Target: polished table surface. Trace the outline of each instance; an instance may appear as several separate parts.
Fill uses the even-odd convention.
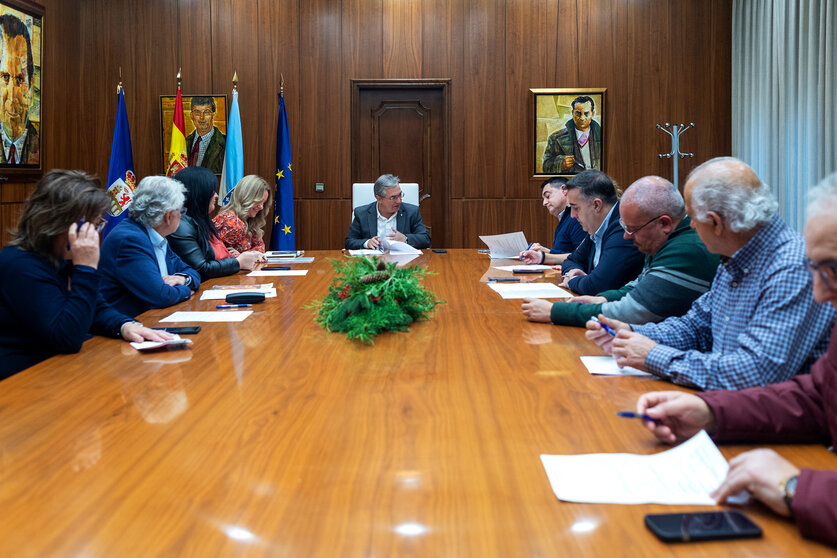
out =
[[[643,525],[644,514],[715,509],[696,506],[569,504],[554,497],[538,455],[542,454],[607,452],[654,453],[664,449],[635,421],[616,418],[614,411],[633,408],[639,393],[673,386],[656,380],[627,377],[591,377],[577,356],[600,353],[580,329],[528,323],[517,300],[504,300],[485,285],[491,260],[473,250],[452,250],[447,255],[427,252],[411,264],[426,265],[435,273],[424,284],[445,300],[431,320],[413,324],[410,331],[378,335],[373,346],[347,341],[343,335],[323,331],[303,305],[324,294],[334,273],[324,256],[342,257],[339,252],[308,252],[316,257],[306,277],[229,277],[208,281],[207,285],[274,282],[279,291],[242,323],[204,323],[191,350],[141,355],[124,342],[98,337],[87,342],[80,354],[55,357],[0,383],[0,555],[5,556],[394,556],[824,556],[832,551],[800,537],[794,525],[754,504],[745,510],[765,531],[761,540],[669,545],[659,542]],[[776,451],[800,466],[833,469],[837,461],[824,447],[779,445]],[[217,302],[194,298],[174,309],[211,310]],[[171,309],[149,311],[140,318],[153,327]],[[721,450],[728,459],[750,447],[725,445]],[[523,280],[556,280],[551,273]]]

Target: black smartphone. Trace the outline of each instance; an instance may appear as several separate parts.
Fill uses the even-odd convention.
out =
[[[292,269],[288,266],[265,266],[260,269],[262,270],[288,270]]]
[[[488,280],[490,282],[519,282],[521,278],[513,277],[489,277]]]
[[[738,511],[724,511],[718,512],[680,513],[670,514],[649,514],[644,517],[646,526],[660,539],[665,542],[686,542],[746,538],[754,538],[762,536],[762,529],[745,515]]]
[[[538,269],[522,268],[515,268],[511,271],[516,274],[539,274],[543,273],[543,270]]]
[[[165,331],[169,333],[180,334],[196,334],[201,331],[201,326],[186,326],[182,327],[172,327],[152,328],[155,329]]]
[[[444,249],[432,249],[432,252],[437,253],[446,253],[448,252]]]

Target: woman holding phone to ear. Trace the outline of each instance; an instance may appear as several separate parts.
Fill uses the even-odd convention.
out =
[[[161,341],[172,337],[168,334],[143,327],[140,323],[110,307],[99,294],[99,231],[105,222],[103,216],[110,205],[110,199],[101,187],[98,179],[79,171],[55,170],[45,175],[25,204],[14,238],[0,253],[0,351],[0,379],[6,378],[55,354],[79,352],[89,333],[123,338],[128,341],[154,340]]]

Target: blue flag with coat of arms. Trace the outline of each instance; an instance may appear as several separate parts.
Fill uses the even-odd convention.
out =
[[[102,234],[102,240],[128,214],[127,210],[131,202],[136,185],[136,178],[133,167],[132,151],[129,126],[126,111],[123,89],[120,84],[118,91],[118,102],[107,181],[107,192],[111,200],[111,210],[107,218],[107,222]]]
[[[232,99],[228,122],[224,162],[221,175],[219,196],[222,200],[222,205],[228,205],[234,188],[243,177],[243,147],[241,123],[239,110],[238,93],[234,88],[232,95]]]

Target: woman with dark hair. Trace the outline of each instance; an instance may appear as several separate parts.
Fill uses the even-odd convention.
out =
[[[199,272],[202,279],[231,275],[241,270],[252,270],[256,262],[264,261],[264,254],[252,251],[245,252],[233,258],[220,239],[209,214],[214,210],[218,199],[216,176],[209,170],[202,167],[187,167],[176,174],[174,178],[186,186],[185,212],[182,216],[178,229],[168,237],[171,248],[190,266]]]
[[[169,334],[145,328],[140,323],[110,307],[99,294],[99,231],[105,223],[103,215],[110,205],[110,198],[101,188],[98,179],[79,171],[54,170],[44,176],[26,202],[13,240],[0,253],[0,343],[0,379],[8,377],[56,354],[78,352],[89,333],[123,338],[128,341],[161,340],[172,338]]]

